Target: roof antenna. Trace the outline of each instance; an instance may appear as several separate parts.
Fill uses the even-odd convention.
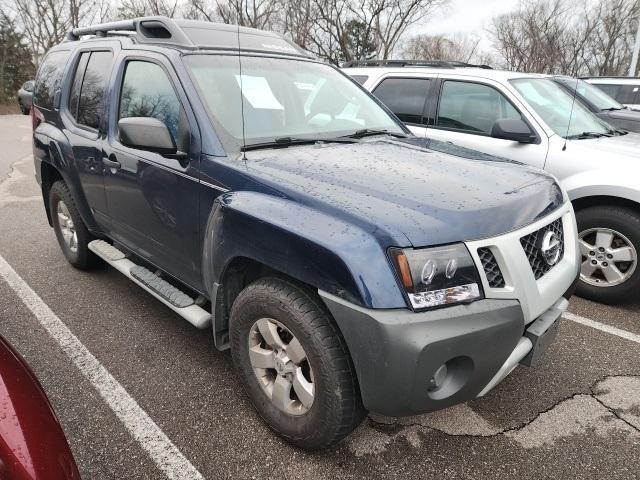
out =
[[[242,159],[246,161],[246,154],[245,147],[246,149],[245,126],[244,112],[243,89],[243,79],[241,57],[240,32],[239,18],[237,20],[237,34],[238,50],[239,72],[240,97],[241,103],[241,109],[242,131]]]
[[[578,77],[576,75],[575,84],[575,88],[574,88],[572,101],[569,120],[568,121],[567,129],[562,150],[562,151],[566,151],[567,143],[567,138],[569,134],[570,128],[573,112],[575,102],[577,94],[578,81],[579,81]]]

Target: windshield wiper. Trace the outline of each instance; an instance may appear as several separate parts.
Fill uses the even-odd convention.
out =
[[[624,107],[608,107],[610,108],[605,108],[601,110],[603,111],[616,111],[624,109]]]
[[[571,135],[567,136],[567,139],[589,139],[591,138],[610,137],[614,135],[605,133],[598,132],[583,132],[579,134]]]
[[[307,145],[321,142],[326,143],[354,143],[355,140],[348,138],[306,138],[284,137],[278,137],[272,141],[249,144],[241,147],[240,151],[247,151],[268,148],[284,148],[295,145]]]
[[[379,135],[388,135],[392,136],[396,138],[406,138],[409,136],[402,133],[391,132],[385,129],[370,129],[364,128],[366,129],[361,129],[354,132],[353,134],[345,135],[342,137],[354,138],[358,138],[356,139],[362,138],[366,136]]]

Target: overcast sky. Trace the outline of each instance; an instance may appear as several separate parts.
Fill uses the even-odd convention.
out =
[[[459,33],[479,35],[481,41],[481,46],[488,49],[490,45],[485,29],[490,26],[492,17],[515,10],[518,4],[518,0],[450,0],[449,6],[440,14],[431,21],[422,25],[417,25],[411,33],[452,34]]]

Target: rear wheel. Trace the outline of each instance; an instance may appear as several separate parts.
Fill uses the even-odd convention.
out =
[[[295,445],[308,450],[324,448],[341,440],[360,424],[365,414],[361,401],[354,369],[344,341],[338,328],[320,300],[303,288],[289,281],[275,278],[264,278],[248,286],[239,295],[232,306],[230,334],[233,361],[246,392],[260,415],[272,429]]]
[[[79,269],[89,269],[97,264],[97,257],[88,248],[88,244],[94,239],[86,227],[77,209],[70,191],[64,181],[57,181],[51,186],[49,197],[49,205],[53,226],[59,245],[70,264]]]
[[[20,104],[20,110],[23,115],[28,115],[30,111],[30,109],[22,104],[21,102]]]
[[[579,243],[582,260],[580,280],[576,293],[580,296],[603,303],[619,303],[632,300],[640,289],[640,269],[638,265],[640,246],[640,214],[632,210],[615,206],[599,206],[582,209],[576,213],[579,235]]]

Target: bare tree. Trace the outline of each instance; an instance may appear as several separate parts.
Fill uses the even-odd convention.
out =
[[[314,0],[284,0],[283,7],[287,14],[282,16],[281,25],[283,33],[286,35],[295,43],[306,49],[310,49],[309,47],[312,42],[312,31],[317,18],[316,14],[317,10]]]
[[[182,4],[179,0],[121,0],[120,4],[117,9],[117,14],[118,18],[132,18],[151,15],[157,15],[166,16],[172,18],[180,16]]]
[[[109,0],[9,0],[7,10],[13,11],[18,25],[28,40],[35,55],[34,61],[37,64],[39,58],[49,49],[63,40],[67,32],[72,28],[83,25],[104,21],[109,17],[111,4]]]
[[[631,60],[632,48],[640,14],[640,2],[633,0],[609,0],[595,4],[589,15],[596,25],[582,52],[585,58],[586,72],[590,75],[623,75],[627,73]]]
[[[336,63],[372,56],[382,59],[389,59],[407,28],[419,21],[426,21],[436,9],[445,4],[447,0],[304,0],[300,2],[293,0],[287,0],[287,13],[284,30],[298,43],[322,57]],[[368,54],[373,50],[373,55]]]
[[[542,73],[615,75],[624,74],[629,65],[631,50],[640,10],[640,3],[636,0],[602,0],[598,2],[563,0],[521,0],[518,11],[494,18],[492,32],[495,49],[504,61],[504,66],[509,69]]]
[[[278,0],[190,0],[187,5],[188,10],[185,15],[187,18],[207,20],[208,21],[219,21],[226,23],[262,29],[270,29],[279,27],[283,4]]]
[[[515,12],[499,16],[493,20],[493,28],[494,44],[497,50],[505,60],[507,68],[517,70],[550,73],[563,73],[557,71],[561,62],[560,57],[570,42],[571,29],[569,27],[571,14],[564,0],[546,0],[540,1],[522,0],[519,9]]]
[[[411,38],[404,44],[402,57],[406,59],[443,60],[459,61],[469,63],[481,63],[480,59],[484,60],[487,54],[479,50],[479,38],[471,35],[455,35],[451,36],[443,35],[430,35],[422,34]]]
[[[419,21],[426,21],[435,11],[447,2],[444,0],[373,0],[373,4],[378,3],[383,4],[376,8],[369,9],[372,12],[381,12],[372,16],[372,20],[375,25],[376,39],[378,46],[378,56],[382,59],[388,59],[391,55],[398,44],[402,35],[406,32],[407,28]]]

